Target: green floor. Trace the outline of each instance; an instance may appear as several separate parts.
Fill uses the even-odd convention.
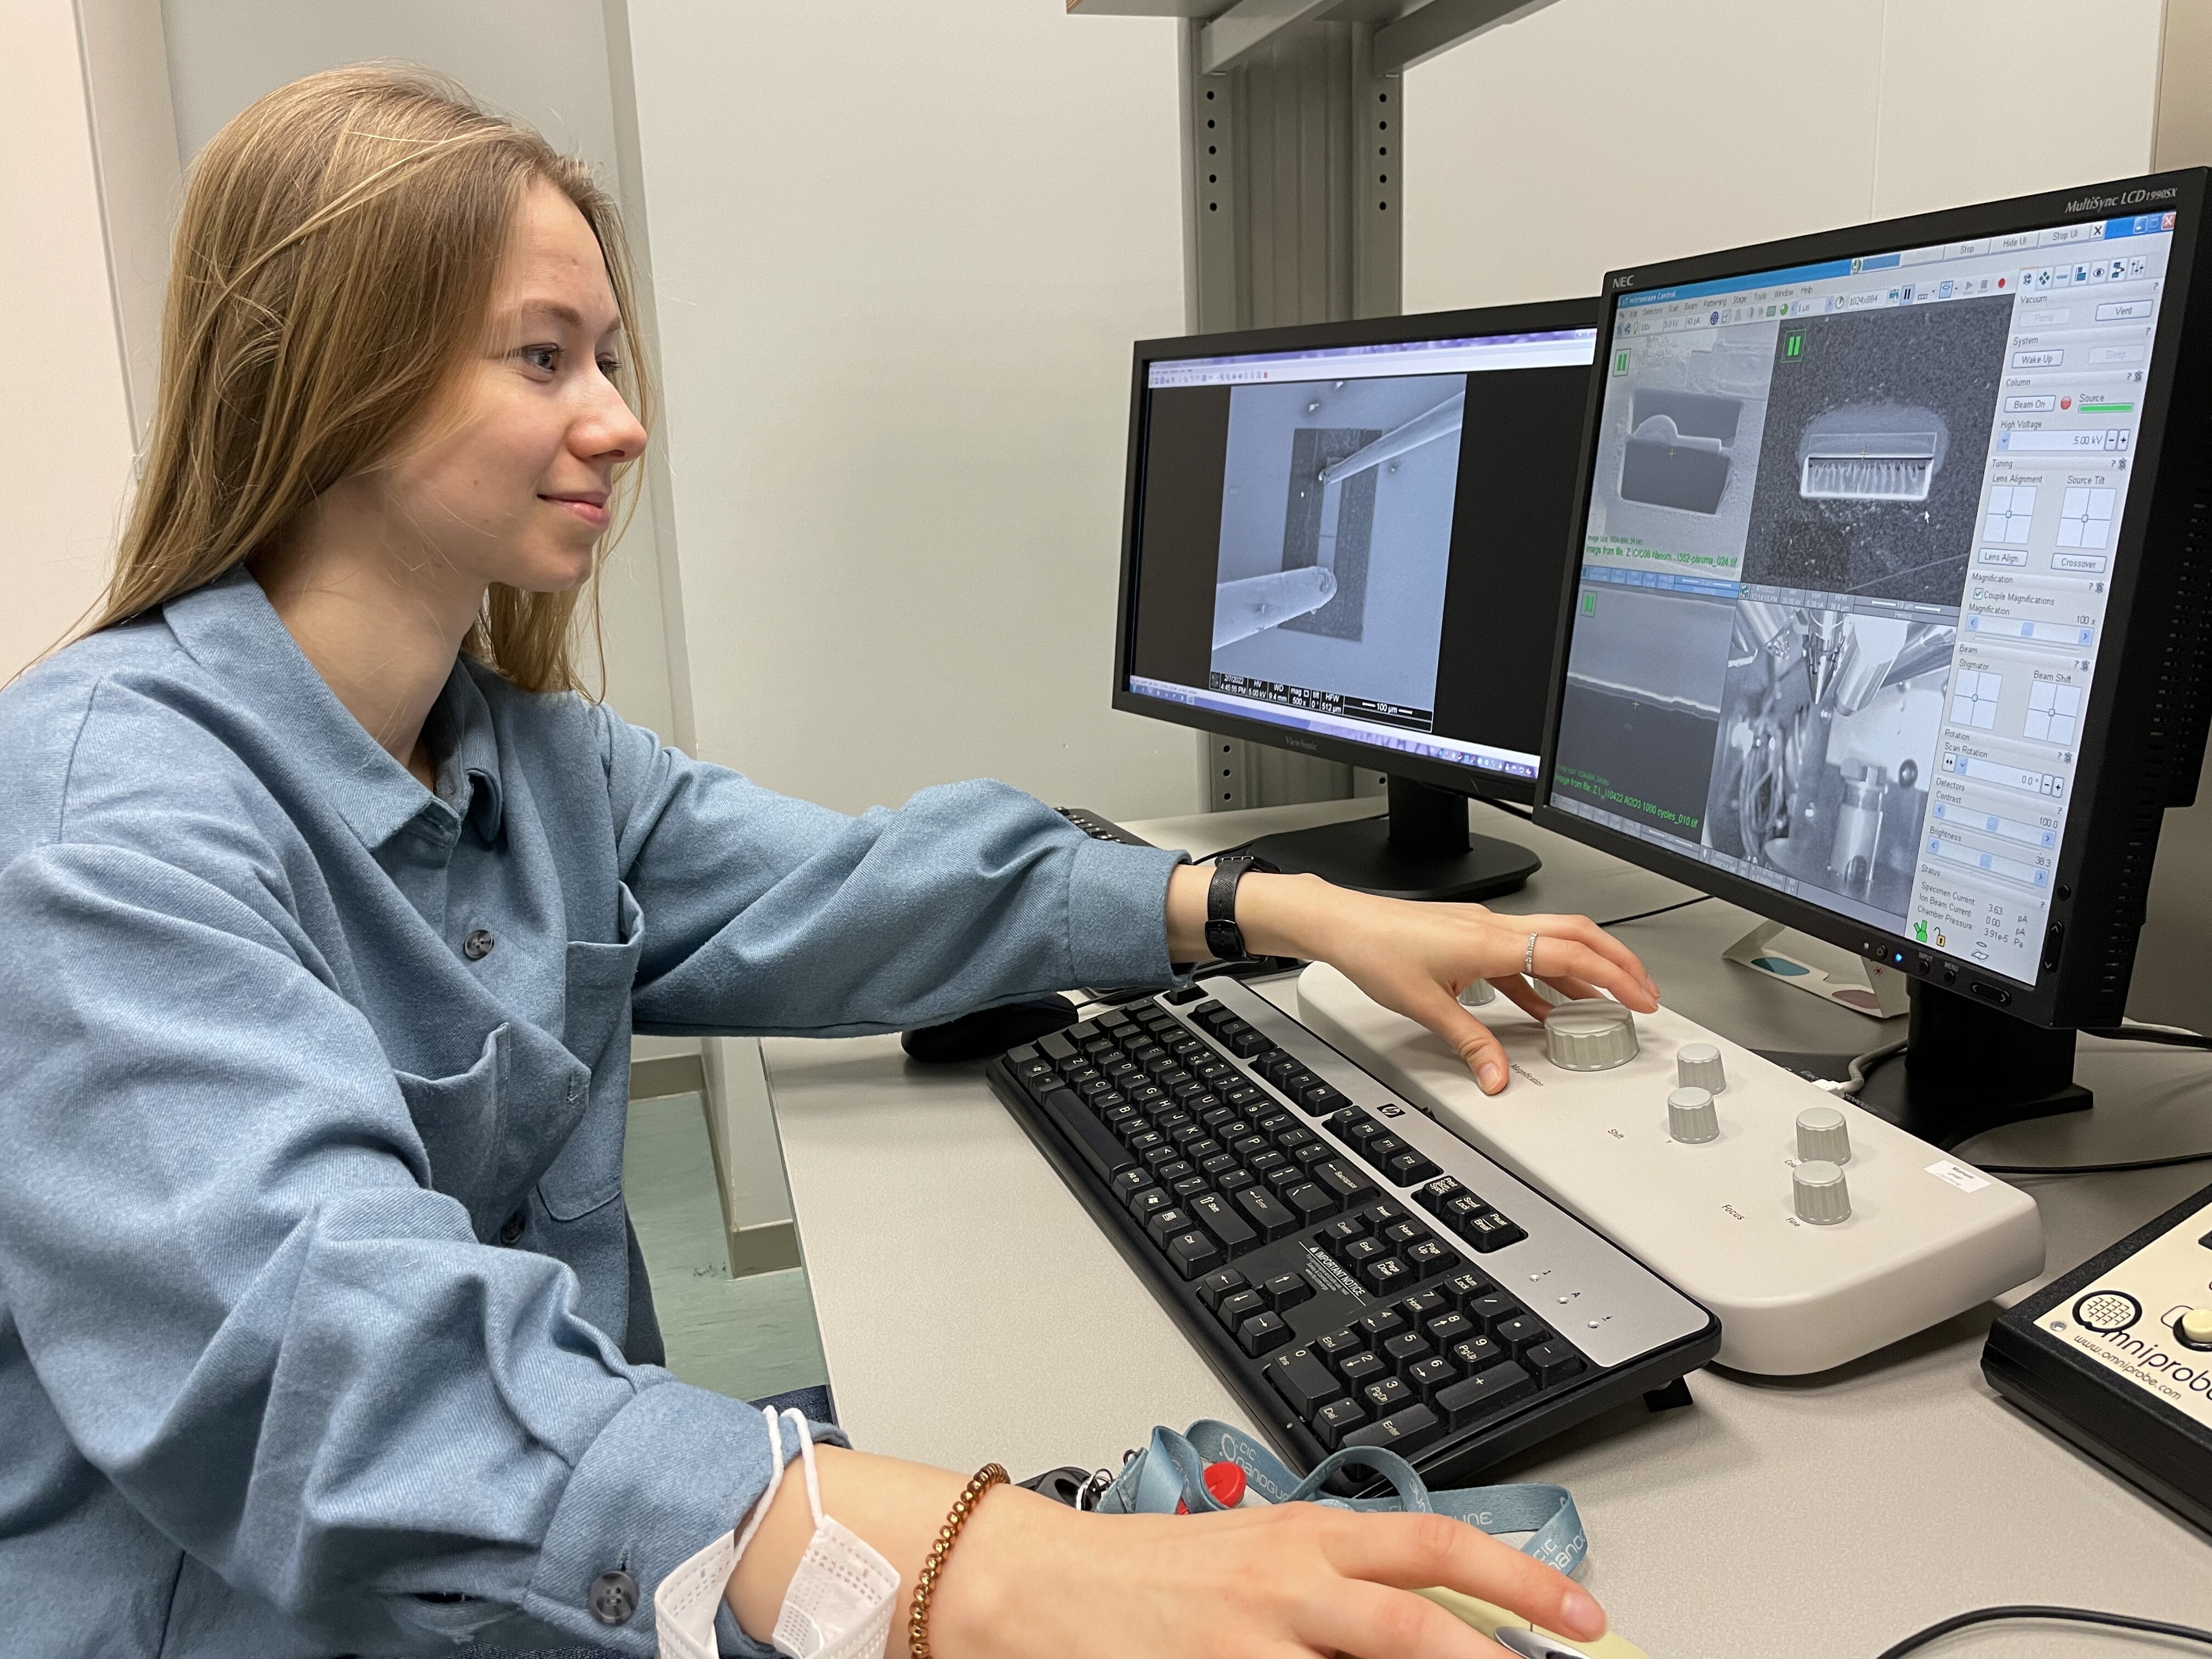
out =
[[[747,1400],[826,1382],[814,1310],[803,1268],[731,1279],[711,1156],[700,1098],[695,1094],[631,1102],[624,1158],[624,1191],[647,1265],[672,1370],[684,1382]]]

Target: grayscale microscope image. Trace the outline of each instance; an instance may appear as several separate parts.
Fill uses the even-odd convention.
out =
[[[1705,844],[1825,890],[1900,915],[1907,908],[1957,631],[1954,624],[1747,599],[1736,605],[1705,822]]]
[[[1425,710],[1433,704],[1467,377],[1451,374],[1243,386],[1231,391],[1211,668],[1214,673],[1275,682]]]
[[[1735,579],[1750,514],[1765,424],[1765,392],[1778,331],[1775,323],[1765,321],[1629,339],[1624,345],[1626,369],[1609,374],[1610,382],[1600,427],[1589,539],[1607,551],[1628,553],[1642,546],[1666,555],[1672,568],[1707,565],[1715,577]]]
[[[2014,301],[2009,295],[1807,318],[1784,325],[1766,402],[1765,445],[1770,454],[1753,497],[1741,580],[1747,583],[1849,597],[1877,597],[1957,606],[1973,545],[1983,480],[1978,462],[1990,437]]]

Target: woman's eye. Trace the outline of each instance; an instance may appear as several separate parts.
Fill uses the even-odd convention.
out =
[[[604,376],[611,380],[619,374],[623,366],[620,359],[611,356],[602,356],[598,361],[599,370]]]
[[[533,368],[544,373],[550,374],[557,369],[561,351],[559,347],[551,345],[534,345],[524,348],[520,355]]]

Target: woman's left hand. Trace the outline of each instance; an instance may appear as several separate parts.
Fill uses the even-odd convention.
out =
[[[1549,1005],[1522,975],[1534,936],[1534,976],[1568,997],[1583,999],[1606,994],[1638,1012],[1656,1012],[1658,989],[1636,956],[1584,915],[1500,915],[1479,904],[1409,902],[1340,889],[1313,877],[1252,873],[1244,876],[1237,893],[1237,922],[1250,951],[1329,962],[1377,1003],[1418,1022],[1453,1045],[1486,1094],[1498,1092],[1508,1080],[1508,1060],[1496,1036],[1457,1001],[1460,991],[1476,980],[1488,980],[1523,1011],[1540,1018]],[[1202,959],[1207,868],[1188,866],[1176,871],[1169,894],[1170,948],[1177,960]]]

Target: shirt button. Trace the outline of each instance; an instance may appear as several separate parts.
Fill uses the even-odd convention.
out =
[[[588,1603],[594,1618],[605,1626],[617,1626],[627,1622],[635,1611],[637,1601],[637,1585],[632,1576],[617,1569],[602,1573],[592,1581]]]
[[[470,933],[462,942],[462,952],[470,961],[479,961],[490,953],[495,944],[495,937],[488,931],[479,928]]]
[[[498,1235],[499,1243],[511,1247],[520,1239],[526,1228],[526,1215],[520,1210],[507,1217],[501,1225]]]

